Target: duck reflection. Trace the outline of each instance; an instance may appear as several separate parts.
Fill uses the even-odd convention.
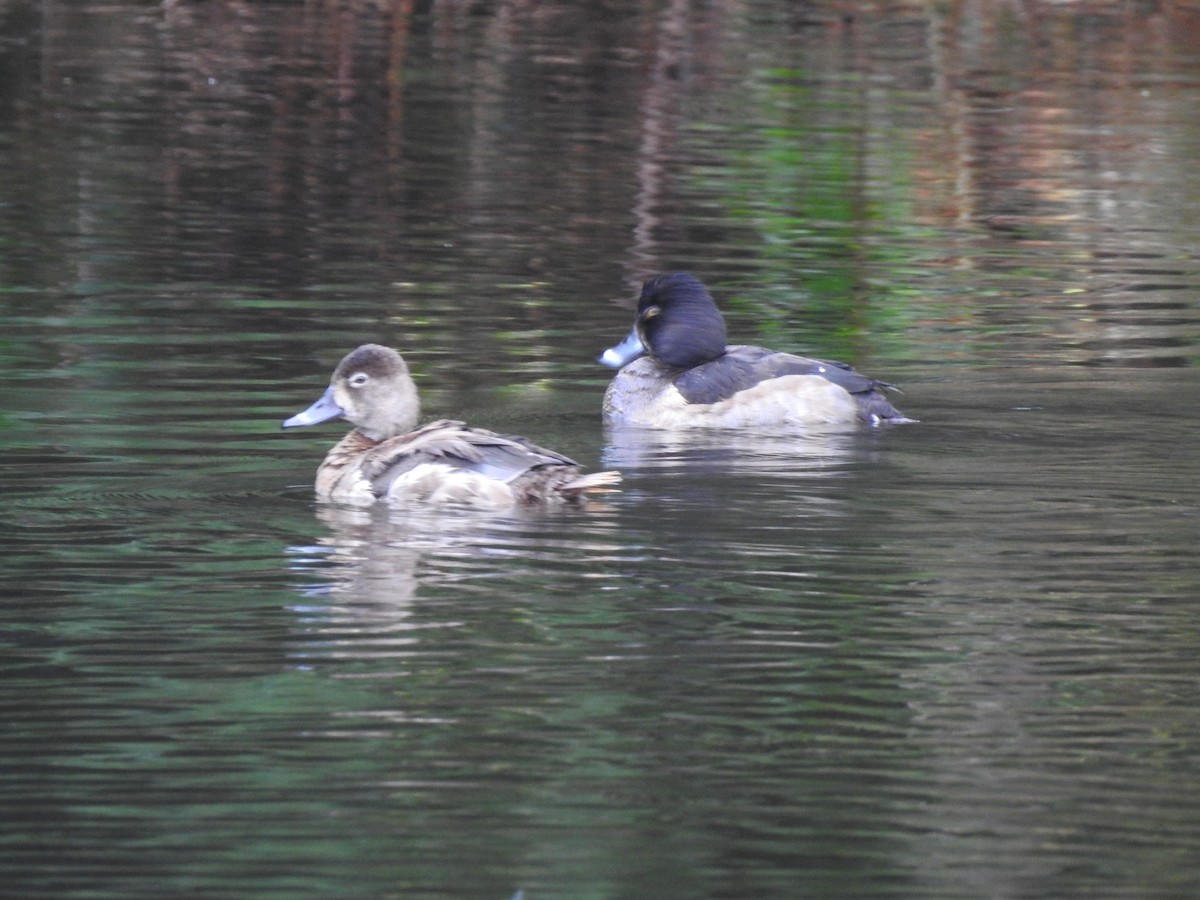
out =
[[[856,489],[864,479],[889,478],[891,453],[887,450],[895,431],[806,431],[794,434],[753,434],[741,431],[708,430],[687,432],[615,425],[606,431],[607,446],[602,455],[603,466],[619,465],[625,478],[622,502],[641,526],[649,528],[656,542],[674,536],[681,540],[695,541],[698,522],[704,521],[704,532],[730,550],[755,556],[771,552],[780,535],[791,535],[811,549],[823,545],[832,531],[853,526]]]
[[[406,521],[391,521],[371,508],[319,506],[315,517],[330,530],[311,546],[290,548],[293,569],[305,576],[304,601],[294,608],[309,636],[319,643],[307,643],[301,655],[321,659],[376,656],[387,653],[399,655],[409,651],[418,641],[411,615],[418,582],[418,565],[430,542],[430,533]]]
[[[572,506],[570,512],[555,514],[527,510],[496,512],[457,508],[453,510],[399,510],[381,505],[364,508],[321,504],[315,510],[316,519],[329,530],[312,545],[291,547],[292,569],[304,578],[303,601],[294,607],[310,637],[316,639],[303,652],[316,658],[370,658],[411,655],[433,630],[464,626],[464,601],[473,602],[473,584],[515,583],[534,570],[539,572],[568,566],[586,571],[618,554],[608,503],[588,503],[586,513]]]
[[[603,454],[603,465],[619,466],[630,471],[686,469],[696,473],[738,471],[762,475],[777,474],[789,476],[824,475],[837,471],[857,461],[869,458],[879,438],[873,434],[860,434],[843,430],[798,430],[794,433],[758,433],[735,430],[700,430],[682,431],[634,426],[611,426],[606,430],[607,446]]]

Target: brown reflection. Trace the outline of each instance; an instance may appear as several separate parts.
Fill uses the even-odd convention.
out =
[[[12,149],[0,224],[48,260],[23,280],[45,284],[258,284],[283,295],[333,285],[321,303],[259,314],[262,333],[322,332],[344,307],[366,294],[354,326],[365,333],[402,320],[448,359],[504,335],[504,350],[549,366],[593,358],[587,329],[611,322],[614,285],[662,268],[701,267],[707,281],[784,284],[786,308],[753,310],[763,320],[799,321],[822,301],[832,308],[825,329],[888,334],[915,358],[981,359],[996,334],[1016,338],[1023,355],[1089,365],[1174,365],[1195,357],[1195,323],[1179,306],[1195,275],[1197,132],[1192,123],[1200,65],[1200,9],[1188,3],[1053,2],[912,4],[612,0],[601,4],[380,0],[376,2],[95,4],[5,3],[0,15],[21,37],[0,89]],[[813,166],[823,152],[846,165]],[[832,271],[841,279],[804,291]]]
[[[1195,216],[1179,207],[1175,197],[1180,185],[1195,182],[1183,166],[1200,151],[1183,96],[1194,92],[1200,73],[1200,11],[1191,3],[1118,4],[1101,2],[996,4],[961,0],[935,11],[929,22],[929,60],[940,126],[915,132],[923,161],[914,166],[916,213],[920,221],[948,229],[961,252],[949,252],[937,264],[985,274],[999,295],[985,301],[964,298],[955,315],[967,311],[997,331],[1034,334],[1026,353],[1088,366],[1186,366],[1194,357],[1196,316],[1186,311],[1196,275],[1195,260],[1179,256],[1174,224],[1163,217],[1163,210],[1176,210],[1196,228]]]
[[[687,0],[673,0],[662,15],[646,88],[642,100],[642,124],[638,152],[637,181],[638,189],[633,208],[633,244],[630,249],[631,269],[627,281],[631,293],[636,296],[642,280],[665,267],[656,246],[656,230],[661,224],[660,211],[664,208],[665,179],[672,144],[679,126],[681,84],[684,43],[687,36],[684,18],[688,5]]]
[[[1155,178],[1137,173],[1149,162],[1137,124],[1156,125],[1161,135],[1179,124],[1177,108],[1157,102],[1149,88],[1161,89],[1164,84],[1194,84],[1197,69],[1196,36],[1200,10],[1179,4],[1048,3],[997,4],[961,0],[947,6],[944,16],[931,20],[935,83],[946,126],[944,134],[928,136],[929,165],[920,170],[931,186],[939,180],[943,187],[928,194],[942,202],[923,206],[923,215],[979,223],[995,235],[1036,239],[1040,229],[1084,229],[1090,237],[1102,220],[1095,205],[1127,179]]]

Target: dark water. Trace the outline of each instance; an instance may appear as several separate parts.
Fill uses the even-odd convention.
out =
[[[36,3],[0,2],[0,616],[0,882],[11,897],[443,897],[448,898],[1185,897],[1200,891],[1197,496],[1200,18],[1188,4],[505,3]],[[844,358],[905,388],[898,402],[920,425],[798,440],[604,431],[597,413],[607,374],[593,358],[628,329],[634,285],[652,271],[687,268],[713,285],[737,339]],[[415,369],[428,417],[463,417],[625,472],[624,490],[585,509],[496,515],[320,509],[311,502],[311,473],[339,427],[283,434],[277,423],[314,399],[341,354],[367,339],[400,347]]]

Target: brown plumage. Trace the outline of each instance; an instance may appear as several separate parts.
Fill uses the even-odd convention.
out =
[[[396,505],[415,503],[459,504],[492,509],[543,502],[575,501],[589,492],[610,489],[621,480],[618,472],[583,474],[574,460],[518,437],[502,435],[455,421],[441,420],[416,428],[420,408],[416,389],[401,354],[382,345],[366,344],[350,353],[337,365],[326,393],[306,410],[282,423],[286,427],[316,424],[341,416],[357,426],[328,452],[317,473],[315,489],[319,499],[366,506],[380,500]]]

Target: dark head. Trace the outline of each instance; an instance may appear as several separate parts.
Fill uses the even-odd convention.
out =
[[[622,344],[607,351],[601,358],[601,362],[616,367],[622,366],[641,355],[647,354],[670,367],[691,368],[720,357],[726,350],[726,330],[722,316],[705,286],[688,273],[671,273],[657,276],[645,282],[640,297],[632,334]]]
[[[723,318],[708,291],[702,283],[687,273],[672,273],[655,277],[645,282],[639,301],[636,321],[639,333],[650,354],[670,366],[690,368],[721,356],[726,350],[726,330]]]

